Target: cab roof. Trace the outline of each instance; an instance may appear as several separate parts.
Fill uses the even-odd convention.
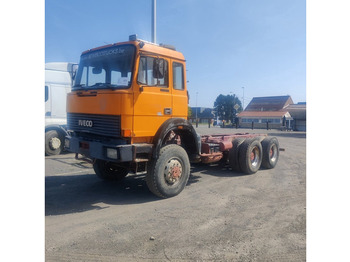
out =
[[[180,60],[185,61],[185,59],[182,53],[175,50],[174,46],[160,44],[160,45],[148,42],[144,40],[138,39],[134,39],[129,41],[110,44],[102,46],[87,50],[82,53],[82,55],[98,50],[100,50],[111,47],[116,46],[129,44],[133,45],[142,53],[147,53],[155,55],[159,55],[168,57]]]

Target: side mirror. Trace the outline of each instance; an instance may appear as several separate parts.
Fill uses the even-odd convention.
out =
[[[72,77],[72,80],[76,80],[75,79],[78,69],[78,64],[74,64],[73,66],[72,64],[72,75],[71,73]]]
[[[101,74],[102,72],[102,67],[94,67],[92,71],[93,74]]]
[[[158,58],[153,60],[153,77],[156,78],[160,79],[164,78],[164,60],[162,59],[158,59]]]

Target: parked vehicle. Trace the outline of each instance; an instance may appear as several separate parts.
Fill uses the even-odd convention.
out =
[[[173,197],[183,190],[189,178],[190,172],[190,162],[198,162],[209,163],[221,161],[227,161],[233,169],[249,174],[257,172],[261,166],[265,168],[273,168],[277,163],[279,155],[278,139],[259,134],[238,133],[234,135],[199,136],[187,119],[188,107],[188,95],[186,83],[186,65],[184,56],[173,47],[164,45],[158,45],[137,39],[133,34],[127,42],[118,43],[92,49],[82,53],[78,71],[72,91],[68,94],[67,105],[68,135],[65,141],[65,148],[91,163],[97,176],[105,180],[122,180],[129,172],[146,174],[146,182],[151,192],[162,198]]]
[[[64,138],[67,134],[66,127],[66,103],[67,95],[71,90],[75,73],[79,65],[75,63],[59,62],[47,63],[45,65],[45,155],[56,155],[61,153],[64,147]]]

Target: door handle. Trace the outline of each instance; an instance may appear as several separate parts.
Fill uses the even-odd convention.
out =
[[[171,115],[172,113],[172,108],[164,108],[164,115]]]

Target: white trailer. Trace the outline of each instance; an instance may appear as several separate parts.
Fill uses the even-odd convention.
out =
[[[45,155],[56,155],[62,153],[64,146],[64,138],[67,134],[66,127],[67,122],[66,117],[66,105],[67,93],[70,93],[75,74],[79,64],[66,62],[45,63]]]

